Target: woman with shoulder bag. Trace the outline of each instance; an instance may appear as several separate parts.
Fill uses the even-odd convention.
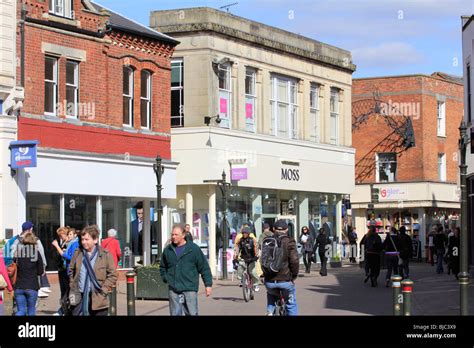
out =
[[[310,274],[313,251],[313,247],[314,241],[312,236],[309,232],[309,228],[306,226],[302,227],[299,243],[303,246],[302,248],[303,260],[305,267],[305,272]]]
[[[38,277],[44,274],[44,270],[43,261],[37,247],[37,239],[31,231],[28,231],[21,236],[20,243],[17,245],[15,258],[17,267],[16,281],[14,285],[14,297],[16,302],[17,308],[16,316],[32,316],[36,315],[36,304],[38,297],[38,291],[40,287]]]
[[[76,250],[70,264],[70,289],[69,298],[70,304],[73,308],[72,314],[86,316],[107,316],[109,303],[108,299],[108,295],[117,281],[117,277],[114,260],[112,256],[109,252],[98,245],[99,237],[99,231],[97,226],[87,226],[80,232],[81,244],[82,247]]]

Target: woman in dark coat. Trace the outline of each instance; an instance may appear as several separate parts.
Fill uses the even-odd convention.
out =
[[[305,273],[310,273],[311,265],[311,260],[313,253],[313,249],[314,241],[313,237],[310,233],[309,229],[307,226],[303,226],[305,227],[302,227],[301,234],[299,239],[299,243],[303,246],[302,250],[303,256],[303,260],[305,267]]]

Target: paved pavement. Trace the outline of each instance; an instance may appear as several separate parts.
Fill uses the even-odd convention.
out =
[[[318,266],[314,264],[312,274],[301,274],[297,281],[297,298],[300,315],[392,315],[392,289],[384,287],[385,270],[382,270],[379,279],[379,286],[375,288],[363,283],[363,270],[357,265],[346,264],[341,268],[329,268],[327,277],[321,277],[318,272]],[[445,274],[437,275],[434,267],[425,263],[411,263],[411,277],[414,282],[412,315],[459,315],[459,286],[454,276]],[[236,279],[232,281],[216,281],[211,298],[206,298],[202,290],[199,295],[199,307],[200,315],[263,315],[266,311],[266,293],[264,287],[255,295],[255,300],[245,303]],[[168,302],[164,301],[136,300],[136,315],[169,315]],[[41,299],[38,308],[38,315],[52,315],[58,306],[59,296],[59,284],[52,284],[52,293],[48,299]],[[120,281],[118,288],[118,315],[126,315],[126,281]],[[474,280],[471,280],[469,292],[470,315],[474,314]]]

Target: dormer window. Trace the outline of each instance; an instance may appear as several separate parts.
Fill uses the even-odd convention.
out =
[[[62,17],[73,18],[73,9],[72,0],[49,0],[49,13]]]

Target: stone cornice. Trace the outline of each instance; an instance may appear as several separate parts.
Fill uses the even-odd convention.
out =
[[[319,54],[315,52],[292,46],[292,45],[283,43],[252,34],[223,25],[209,22],[205,23],[196,23],[162,26],[154,28],[159,31],[170,35],[175,34],[206,31],[209,32],[214,32],[228,36],[261,45],[270,48],[314,60],[318,62],[331,65],[350,72],[352,73],[356,70],[356,66],[348,60],[339,60],[331,57]]]

